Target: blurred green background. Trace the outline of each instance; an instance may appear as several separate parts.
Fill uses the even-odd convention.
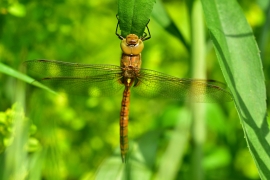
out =
[[[0,179],[91,179],[103,177],[108,177],[107,173],[114,170],[118,172],[123,168],[119,152],[119,120],[121,97],[121,93],[114,96],[97,98],[89,97],[74,97],[63,92],[55,95],[28,84],[24,84],[19,80],[0,72]],[[41,59],[48,59],[91,64],[111,64],[118,65],[120,61],[120,42],[115,33],[117,21],[116,16],[118,9],[116,0],[107,0],[95,1],[71,0],[67,1],[61,0],[34,1],[28,0],[14,1],[0,0],[0,62],[18,71],[25,72],[22,62],[26,60]],[[135,160],[140,164],[129,168],[138,170],[137,175],[141,173],[153,178],[159,177],[164,171],[174,169],[174,179],[191,179],[190,174],[194,173],[193,158],[194,148],[190,130],[192,124],[190,119],[189,105],[180,102],[161,99],[148,99],[132,94],[131,98],[129,132],[131,156],[130,161]],[[259,179],[256,167],[248,150],[239,119],[233,103],[204,104],[205,114],[205,134],[204,143],[201,150],[201,170],[205,179]],[[152,38],[145,42],[145,48],[142,55],[143,60],[142,67],[185,78],[191,77],[191,70],[190,55],[179,39],[171,35],[157,22],[152,17],[149,26]],[[268,38],[262,36],[267,20],[266,13],[268,1],[243,0],[239,2],[253,30],[259,45],[266,43],[270,46]],[[173,0],[167,0],[162,2],[168,13],[188,42],[190,41],[189,13],[185,1]],[[213,79],[224,82],[215,54],[206,30],[207,44],[206,49],[207,79]],[[262,57],[266,79],[268,80],[270,70],[269,49],[262,50]],[[165,159],[173,157],[174,162]]]

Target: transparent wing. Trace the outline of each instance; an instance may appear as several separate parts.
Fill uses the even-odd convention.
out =
[[[184,79],[178,78],[171,76],[158,72],[151,70],[145,69],[141,69],[138,78],[137,76],[138,81],[137,85],[134,87],[134,91],[143,96],[152,98],[161,97],[183,101],[198,102],[217,102],[221,101],[224,102],[228,101],[232,101],[232,97],[230,92],[225,89],[226,85],[220,82],[212,80],[188,79]]]
[[[119,66],[109,65],[101,65],[97,64],[93,65],[89,64],[83,64],[63,62],[59,61],[47,60],[35,60],[33,61],[28,61],[24,62],[27,68],[28,73],[39,81],[48,86],[54,89],[62,89],[69,93],[79,95],[85,95],[98,96],[111,95],[116,93],[124,87],[119,80],[121,77],[121,69]]]

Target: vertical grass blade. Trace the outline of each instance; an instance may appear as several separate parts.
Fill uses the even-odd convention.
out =
[[[226,81],[233,95],[236,107],[239,114],[248,146],[252,156],[257,166],[260,175],[262,179],[266,179],[270,177],[270,148],[269,131],[266,119],[266,90],[264,82],[264,76],[259,51],[252,31],[244,16],[241,8],[235,0],[202,0],[203,8],[207,26],[209,30],[221,68],[223,72]]]
[[[191,47],[192,77],[196,79],[205,79],[206,77],[205,51],[205,33],[204,29],[205,27],[202,15],[203,15],[202,8],[200,0],[195,0],[192,5],[191,12]],[[192,157],[191,166],[192,164],[191,173],[191,179],[195,180],[199,180],[203,179],[203,173],[204,175],[202,163],[203,159],[203,145],[205,141],[206,132],[205,127],[205,104],[201,103],[195,103],[191,104],[192,118],[192,124],[191,128],[192,132]]]

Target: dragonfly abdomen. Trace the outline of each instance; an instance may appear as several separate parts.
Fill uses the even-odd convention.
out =
[[[128,126],[129,114],[130,96],[130,89],[127,85],[123,93],[123,97],[121,105],[120,120],[120,145],[122,161],[125,162],[126,160],[126,155],[128,151]]]

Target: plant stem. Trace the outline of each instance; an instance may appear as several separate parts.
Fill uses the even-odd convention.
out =
[[[195,0],[191,9],[191,58],[192,66],[191,64],[192,74],[192,78],[197,78],[204,79],[206,75],[205,73],[206,69],[205,60],[205,38],[204,23],[201,3],[200,0]],[[202,162],[203,156],[202,147],[204,143],[205,139],[205,113],[204,108],[205,110],[205,105],[201,103],[201,104],[191,104],[191,110],[193,117],[193,123],[191,127],[192,135],[192,146],[193,153],[192,151],[191,171],[192,171],[191,175],[191,179],[196,180],[200,180],[204,179],[203,174]]]

